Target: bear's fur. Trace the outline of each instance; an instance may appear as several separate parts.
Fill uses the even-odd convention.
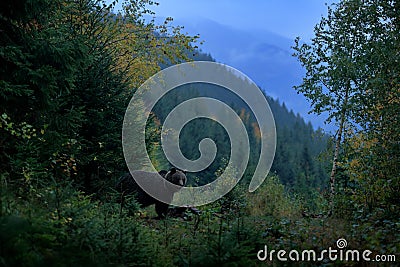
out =
[[[155,179],[159,175],[168,181],[174,184],[182,187],[186,185],[187,180],[186,176],[184,172],[173,167],[170,171],[161,170],[159,173],[155,173],[142,171],[136,171],[132,172],[132,175],[128,173],[122,176],[116,186],[116,189],[122,194],[122,198],[126,195],[134,194],[136,200],[141,207],[146,207],[155,204],[155,208],[158,218],[164,218],[167,214],[170,203],[172,202],[173,196],[176,191],[166,187],[164,188],[157,188],[157,190],[163,190],[163,193],[167,194],[169,201],[169,203],[165,203],[158,200],[154,198],[148,194],[140,187],[132,176],[142,179]]]

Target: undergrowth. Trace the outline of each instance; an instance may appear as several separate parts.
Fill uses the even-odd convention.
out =
[[[183,218],[168,218],[164,220],[155,220],[153,206],[140,211],[132,198],[129,210],[116,202],[117,197],[113,192],[104,200],[96,200],[77,191],[67,184],[33,190],[25,197],[11,195],[3,186],[1,198],[0,239],[0,266],[246,266],[285,265],[281,262],[262,262],[257,259],[257,252],[267,246],[271,249],[297,250],[312,249],[319,251],[336,246],[336,241],[340,238],[345,238],[351,248],[372,250],[376,253],[395,254],[399,248],[399,221],[380,221],[377,214],[375,218],[365,217],[357,223],[338,217],[304,217],[302,213],[305,207],[300,198],[288,194],[276,177],[270,177],[255,193],[247,193],[244,187],[238,187],[225,197],[216,202],[200,208],[202,214],[198,215],[187,212]],[[349,264],[351,263],[320,262],[325,265]]]

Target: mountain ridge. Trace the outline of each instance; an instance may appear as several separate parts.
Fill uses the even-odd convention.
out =
[[[215,61],[225,64],[235,68],[244,73],[263,89],[267,94],[275,99],[280,99],[291,109],[296,113],[300,113],[308,123],[310,120],[316,129],[320,127],[330,133],[333,129],[333,125],[328,125],[324,122],[327,117],[323,114],[318,116],[309,112],[311,108],[309,103],[303,95],[298,94],[293,88],[293,86],[300,84],[304,75],[304,71],[297,59],[292,56],[291,46],[295,43],[293,40],[272,32],[256,30],[248,30],[238,29],[224,25],[209,19],[204,19],[199,17],[184,19],[174,20],[174,25],[185,25],[182,31],[191,34],[199,34],[204,43],[201,47],[202,53],[211,54]]]

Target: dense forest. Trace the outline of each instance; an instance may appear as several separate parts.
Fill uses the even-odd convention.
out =
[[[288,110],[284,104],[265,95],[274,117],[277,134],[277,147],[274,161],[271,171],[279,176],[282,183],[299,192],[308,192],[308,188],[325,188],[328,176],[325,168],[329,168],[322,159],[323,153],[327,148],[329,137],[319,128],[316,132],[310,122],[306,123],[300,115]],[[242,182],[248,182],[259,158],[260,150],[259,146],[260,138],[256,134],[259,130],[256,118],[246,103],[235,94],[224,88],[216,85],[203,83],[196,83],[181,86],[170,92],[154,106],[154,113],[158,120],[160,125],[163,125],[165,119],[172,109],[182,102],[195,97],[210,97],[229,104],[237,113],[246,127],[247,132],[251,135],[250,142],[250,160]],[[189,159],[195,160],[200,156],[198,146],[201,140],[208,137],[215,141],[218,148],[216,158],[213,163],[206,170],[196,173],[197,178],[189,179],[204,184],[208,183],[215,178],[215,172],[221,168],[225,168],[224,159],[229,159],[230,148],[229,137],[223,127],[216,122],[204,119],[198,119],[190,122],[182,129],[179,140],[182,153]],[[159,161],[162,168],[168,169],[168,160],[160,158]],[[207,55],[197,52],[195,57],[188,56],[194,60],[200,58],[207,59]],[[214,61],[209,56],[207,60]],[[189,178],[193,175],[189,174]]]
[[[257,123],[244,101],[221,88],[205,84],[194,84],[177,88],[155,106],[154,115],[146,126],[147,150],[158,170],[171,168],[160,148],[160,126],[170,110],[179,103],[192,97],[205,96],[218,99],[232,106],[245,125],[250,136],[251,156],[244,177],[232,191],[214,203],[198,207],[200,213],[184,212],[161,220],[155,219],[154,207],[140,208],[134,197],[128,199],[122,204],[119,193],[114,190],[119,177],[127,171],[121,144],[121,131],[126,107],[137,88],[157,71],[174,64],[195,60],[213,61],[212,55],[201,53],[199,37],[185,34],[182,27],[173,26],[171,17],[160,25],[147,18],[154,15],[150,8],[158,3],[148,0],[121,0],[124,14],[114,14],[116,2],[93,0],[1,0],[0,8],[0,266],[233,266],[288,265],[275,254],[260,260],[260,252],[268,245],[268,251],[315,250],[318,256],[291,253],[290,263],[300,265],[345,265],[370,264],[363,258],[324,257],[319,257],[321,251],[333,248],[348,256],[344,249],[371,251],[367,256],[373,261],[384,261],[393,266],[400,260],[400,142],[400,2],[383,0],[343,0],[329,7],[327,16],[314,28],[315,37],[310,41],[294,40],[293,52],[306,71],[302,83],[293,88],[310,100],[312,112],[329,114],[327,122],[337,126],[337,131],[331,135],[315,129],[278,100],[265,96],[274,115],[277,133],[276,155],[270,173],[261,187],[254,192],[248,192],[248,183],[259,155],[257,139]],[[217,141],[218,153],[212,165],[201,173],[187,173],[189,186],[208,184],[225,168],[229,155],[229,141],[223,128],[212,120],[200,119],[187,124],[182,131],[179,141],[184,155],[190,159],[198,158],[198,142],[207,136]]]

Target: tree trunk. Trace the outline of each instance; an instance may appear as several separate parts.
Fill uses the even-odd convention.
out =
[[[348,98],[348,95],[350,87],[350,83],[348,83],[343,104],[343,109],[342,109],[340,121],[336,139],[335,146],[333,161],[332,166],[330,177],[330,191],[329,208],[330,208],[328,216],[330,216],[333,214],[334,206],[335,189],[336,183],[336,174],[339,154],[341,141],[344,128],[344,124],[346,120],[346,114]]]

